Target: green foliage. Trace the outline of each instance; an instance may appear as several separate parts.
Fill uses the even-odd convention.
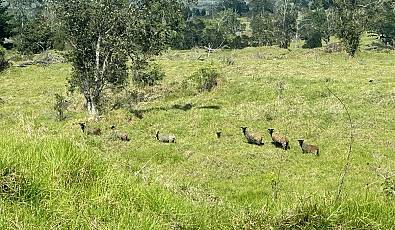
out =
[[[5,56],[6,54],[6,50],[2,47],[0,45],[0,72],[4,71],[4,70],[10,66],[10,63],[8,61]]]
[[[308,10],[303,17],[298,26],[300,28],[299,33],[302,39],[305,40],[304,48],[314,48],[323,46],[321,40],[324,39],[328,44],[331,33],[330,32],[330,23],[327,18],[327,14],[322,7],[312,10]]]
[[[13,27],[11,23],[12,17],[13,19],[12,15],[9,14],[8,10],[8,6],[3,4],[3,1],[1,1],[0,8],[0,44],[4,46],[4,38],[9,38],[12,34]]]
[[[188,49],[189,49],[195,46],[201,46],[205,43],[204,40],[203,35],[205,27],[205,20],[199,17],[195,17],[190,20],[187,21],[185,25],[185,29],[182,33],[183,39],[183,43],[181,47],[179,48]]]
[[[66,118],[65,113],[69,105],[69,103],[64,96],[57,93],[55,95],[54,111],[55,109],[57,119],[58,121],[62,121]]]
[[[295,3],[292,1],[282,1],[266,0],[258,1],[253,1],[253,2],[251,27],[253,31],[253,37],[255,45],[270,45],[276,43],[282,48],[288,48],[290,44],[292,39],[296,33],[296,21],[298,13]],[[263,6],[259,6],[259,3],[263,4]]]
[[[128,57],[137,62],[143,62],[151,56],[156,55],[165,48],[167,42],[172,33],[179,25],[181,16],[180,5],[176,0],[141,1],[129,4],[126,0],[112,0],[103,2],[99,0],[90,1],[78,0],[69,1],[59,0],[59,15],[64,23],[66,34],[72,46],[70,60],[73,64],[73,74],[69,82],[72,89],[77,88],[85,97],[88,112],[94,116],[99,113],[104,89],[115,88],[127,84],[127,68],[126,64]]]
[[[23,28],[21,32],[16,38],[16,46],[18,51],[25,54],[35,54],[43,52],[49,49],[53,48],[53,44],[54,32],[44,17],[39,17],[35,19],[27,22]]]
[[[249,9],[246,1],[244,0],[223,0],[218,4],[220,5],[220,9],[225,10],[230,10],[237,13],[239,15],[244,15],[248,13]]]
[[[283,0],[285,1],[281,1],[277,2],[275,13],[275,31],[277,43],[279,44],[280,48],[289,48],[290,44],[296,33],[296,21],[298,14],[295,4],[291,1]]]
[[[275,7],[275,1],[271,0],[250,0],[249,4],[250,12],[251,16],[255,17],[256,16],[263,16],[264,13],[274,13]]]
[[[395,49],[395,2],[387,0],[381,1],[368,9],[369,11],[369,19],[370,17],[369,26],[369,30],[377,33],[384,44],[389,46]]]
[[[220,77],[220,73],[217,68],[210,66],[206,66],[208,67],[203,67],[201,68],[192,75],[192,78],[196,84],[199,92],[209,91],[210,92],[211,91],[217,86],[219,77]]]
[[[310,34],[305,43],[302,47],[305,48],[313,48],[322,47],[322,38],[320,33],[319,32],[315,32],[317,33]]]
[[[364,30],[364,26],[366,22],[366,17],[364,9],[361,5],[365,0],[355,0],[351,1],[345,0],[336,0],[334,6],[336,17],[336,35],[340,38],[342,42],[345,47],[347,53],[352,57],[354,57],[359,48],[361,36]]]
[[[248,40],[240,34],[245,30],[245,25],[241,23],[240,19],[238,18],[238,14],[230,10],[225,10],[219,12],[210,18],[197,17],[193,17],[185,22],[183,29],[177,32],[177,34],[173,38],[173,47],[183,49],[188,49],[197,46],[205,46],[213,48],[217,48],[225,46],[232,48],[242,48],[247,46]]]
[[[159,65],[155,63],[148,63],[142,66],[136,67],[133,73],[132,79],[134,83],[140,86],[153,86],[158,83],[158,81],[164,80],[165,74]]]
[[[274,44],[276,40],[276,36],[274,30],[273,16],[270,13],[264,12],[253,17],[251,23],[251,27],[253,32],[252,34],[253,44],[257,46],[267,45],[271,46],[270,45]]]

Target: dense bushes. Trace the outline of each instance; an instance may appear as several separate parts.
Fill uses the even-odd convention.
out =
[[[215,68],[210,66],[201,68],[196,72],[192,75],[192,78],[196,84],[198,92],[202,92],[207,91],[211,91],[216,87],[218,83],[218,79],[220,75],[219,71]]]
[[[154,63],[150,63],[150,64],[146,63],[145,65],[139,66],[136,67],[133,73],[132,79],[134,83],[140,86],[152,86],[156,84],[166,76],[159,65]]]

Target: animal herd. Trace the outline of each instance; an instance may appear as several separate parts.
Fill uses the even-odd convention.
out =
[[[285,150],[290,149],[289,139],[285,136],[278,133],[275,133],[273,128],[268,128],[268,132],[272,140],[272,144]],[[258,145],[264,145],[264,143],[260,134],[256,134],[252,133],[247,130],[247,127],[241,127],[243,133],[248,143]],[[317,146],[305,143],[303,139],[299,139],[298,141],[300,146],[303,153],[312,153],[316,155],[317,157],[319,154],[319,149]]]
[[[272,141],[271,143],[277,147],[287,150],[290,149],[289,139],[285,136],[281,134],[275,132],[273,128],[269,128],[268,131]],[[264,145],[263,136],[257,133],[250,132],[247,127],[241,127],[242,132],[248,143],[260,146]],[[318,156],[319,154],[319,149],[317,146],[305,143],[303,139],[299,139],[298,142],[301,149],[303,153],[312,153]],[[159,130],[155,132],[155,137],[159,142],[170,143],[176,143],[176,136],[173,134],[163,134]],[[89,127],[84,123],[78,123],[83,133],[87,135],[101,135],[101,129],[94,127]],[[128,133],[117,130],[114,124],[111,128],[112,136],[122,141],[130,141]],[[216,135],[218,139],[221,138],[222,131],[217,131]]]

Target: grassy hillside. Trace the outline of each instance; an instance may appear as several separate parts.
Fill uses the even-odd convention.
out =
[[[84,136],[76,123],[86,120],[81,97],[76,94],[69,96],[72,102],[67,121],[57,122],[53,111],[54,93],[66,93],[65,85],[72,68],[67,64],[13,68],[0,75],[0,217],[0,229],[269,229],[321,229],[325,228],[346,229],[394,229],[395,200],[385,193],[384,179],[380,175],[393,175],[395,168],[395,67],[395,53],[362,52],[356,59],[348,59],[343,53],[327,54],[320,50],[283,50],[265,47],[215,53],[202,62],[196,58],[205,54],[198,50],[186,51],[168,51],[156,61],[166,70],[166,78],[161,85],[149,90],[151,100],[139,104],[137,109],[143,112],[144,118],[138,119],[122,109],[108,112],[96,125],[101,127],[104,134],[100,137]],[[210,64],[221,71],[220,83],[213,92],[197,93],[186,79],[199,68]],[[340,176],[346,160],[350,131],[346,113],[339,101],[327,91],[328,86],[346,103],[352,117],[354,140],[351,163],[341,201],[334,203]],[[285,151],[271,146],[267,130],[270,126],[291,139],[291,150]],[[246,126],[263,135],[266,144],[262,146],[247,145],[239,126]],[[296,140],[302,137],[321,148],[321,156],[302,154]],[[132,140],[128,143],[111,140],[109,127],[113,124],[129,133]],[[157,129],[177,135],[177,144],[164,144],[156,142],[154,134]],[[189,110],[174,109],[174,104],[192,103],[193,107]],[[223,131],[223,137],[219,140],[214,136],[217,130]],[[227,58],[233,58],[234,65],[226,65]]]

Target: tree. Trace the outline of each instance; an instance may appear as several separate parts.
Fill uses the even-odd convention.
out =
[[[18,33],[22,30],[27,22],[35,18],[38,13],[42,10],[44,0],[7,0],[8,6],[8,10],[13,16],[13,24],[15,28],[15,32]]]
[[[222,2],[220,4],[220,9],[223,10],[231,10],[239,15],[243,15],[247,13],[248,13],[249,9],[246,1],[244,0],[222,0]]]
[[[12,21],[12,17],[8,12],[8,6],[6,5],[1,4],[3,2],[0,2],[0,40],[0,44],[4,45],[3,40],[4,42],[4,38],[9,38],[12,34],[12,26],[10,23],[11,19]]]
[[[364,26],[366,22],[365,14],[364,13],[363,0],[335,0],[334,4],[334,8],[336,16],[336,34],[341,40],[346,49],[347,53],[352,57],[354,57],[359,47],[361,36],[364,30]]]
[[[251,24],[250,24],[252,31],[252,38],[255,44],[259,46],[264,45],[272,45],[275,41],[274,26],[274,20],[275,4],[274,0],[251,0],[249,4],[251,17]]]
[[[322,38],[325,42],[329,42],[330,36],[330,29],[329,24],[326,13],[323,7],[318,7],[315,9],[310,9],[306,11],[298,25],[299,31],[298,31],[301,37],[305,42],[304,48],[314,48],[322,46]]]
[[[298,16],[298,12],[294,3],[290,0],[279,0],[276,5],[275,18],[275,25],[276,30],[275,31],[277,40],[281,48],[289,48],[292,39],[296,33],[296,20]]]
[[[23,29],[21,30],[19,35],[16,38],[16,46],[18,51],[22,53],[38,53],[43,52],[53,47],[53,41],[54,33],[44,17],[41,16],[26,22]]]
[[[395,2],[390,0],[384,0],[376,3],[377,4],[367,6],[368,11],[369,10],[374,12],[369,12],[369,18],[373,19],[369,23],[369,29],[374,32],[378,34],[382,42],[387,45],[395,48]]]
[[[251,1],[252,17],[251,28],[252,26],[254,40],[259,44],[269,44],[276,43],[282,48],[289,48],[292,39],[296,33],[296,21],[298,13],[296,6],[292,0],[255,0]]]
[[[73,72],[69,82],[71,91],[77,89],[84,95],[88,113],[92,116],[98,115],[101,109],[104,89],[112,89],[123,86],[127,83],[128,71],[127,65],[128,57],[132,60],[134,68],[140,68],[145,65],[150,57],[157,54],[165,48],[166,42],[171,34],[171,30],[177,27],[181,17],[180,3],[175,0],[159,0],[155,1],[149,0],[134,1],[122,0],[57,0],[58,14],[63,23],[68,42],[72,47],[69,55],[73,68]]]
[[[205,27],[205,24],[203,19],[199,17],[194,17],[193,19],[186,22],[186,26],[184,32],[184,42],[183,48],[189,49],[195,46],[202,46],[203,44],[203,35]]]
[[[264,12],[266,13],[260,14],[252,18],[251,23],[250,25],[253,32],[252,35],[253,40],[255,45],[261,46],[262,45],[272,45],[274,44],[276,40],[276,36],[274,30],[275,25],[274,22],[274,18],[273,14],[269,12]]]

